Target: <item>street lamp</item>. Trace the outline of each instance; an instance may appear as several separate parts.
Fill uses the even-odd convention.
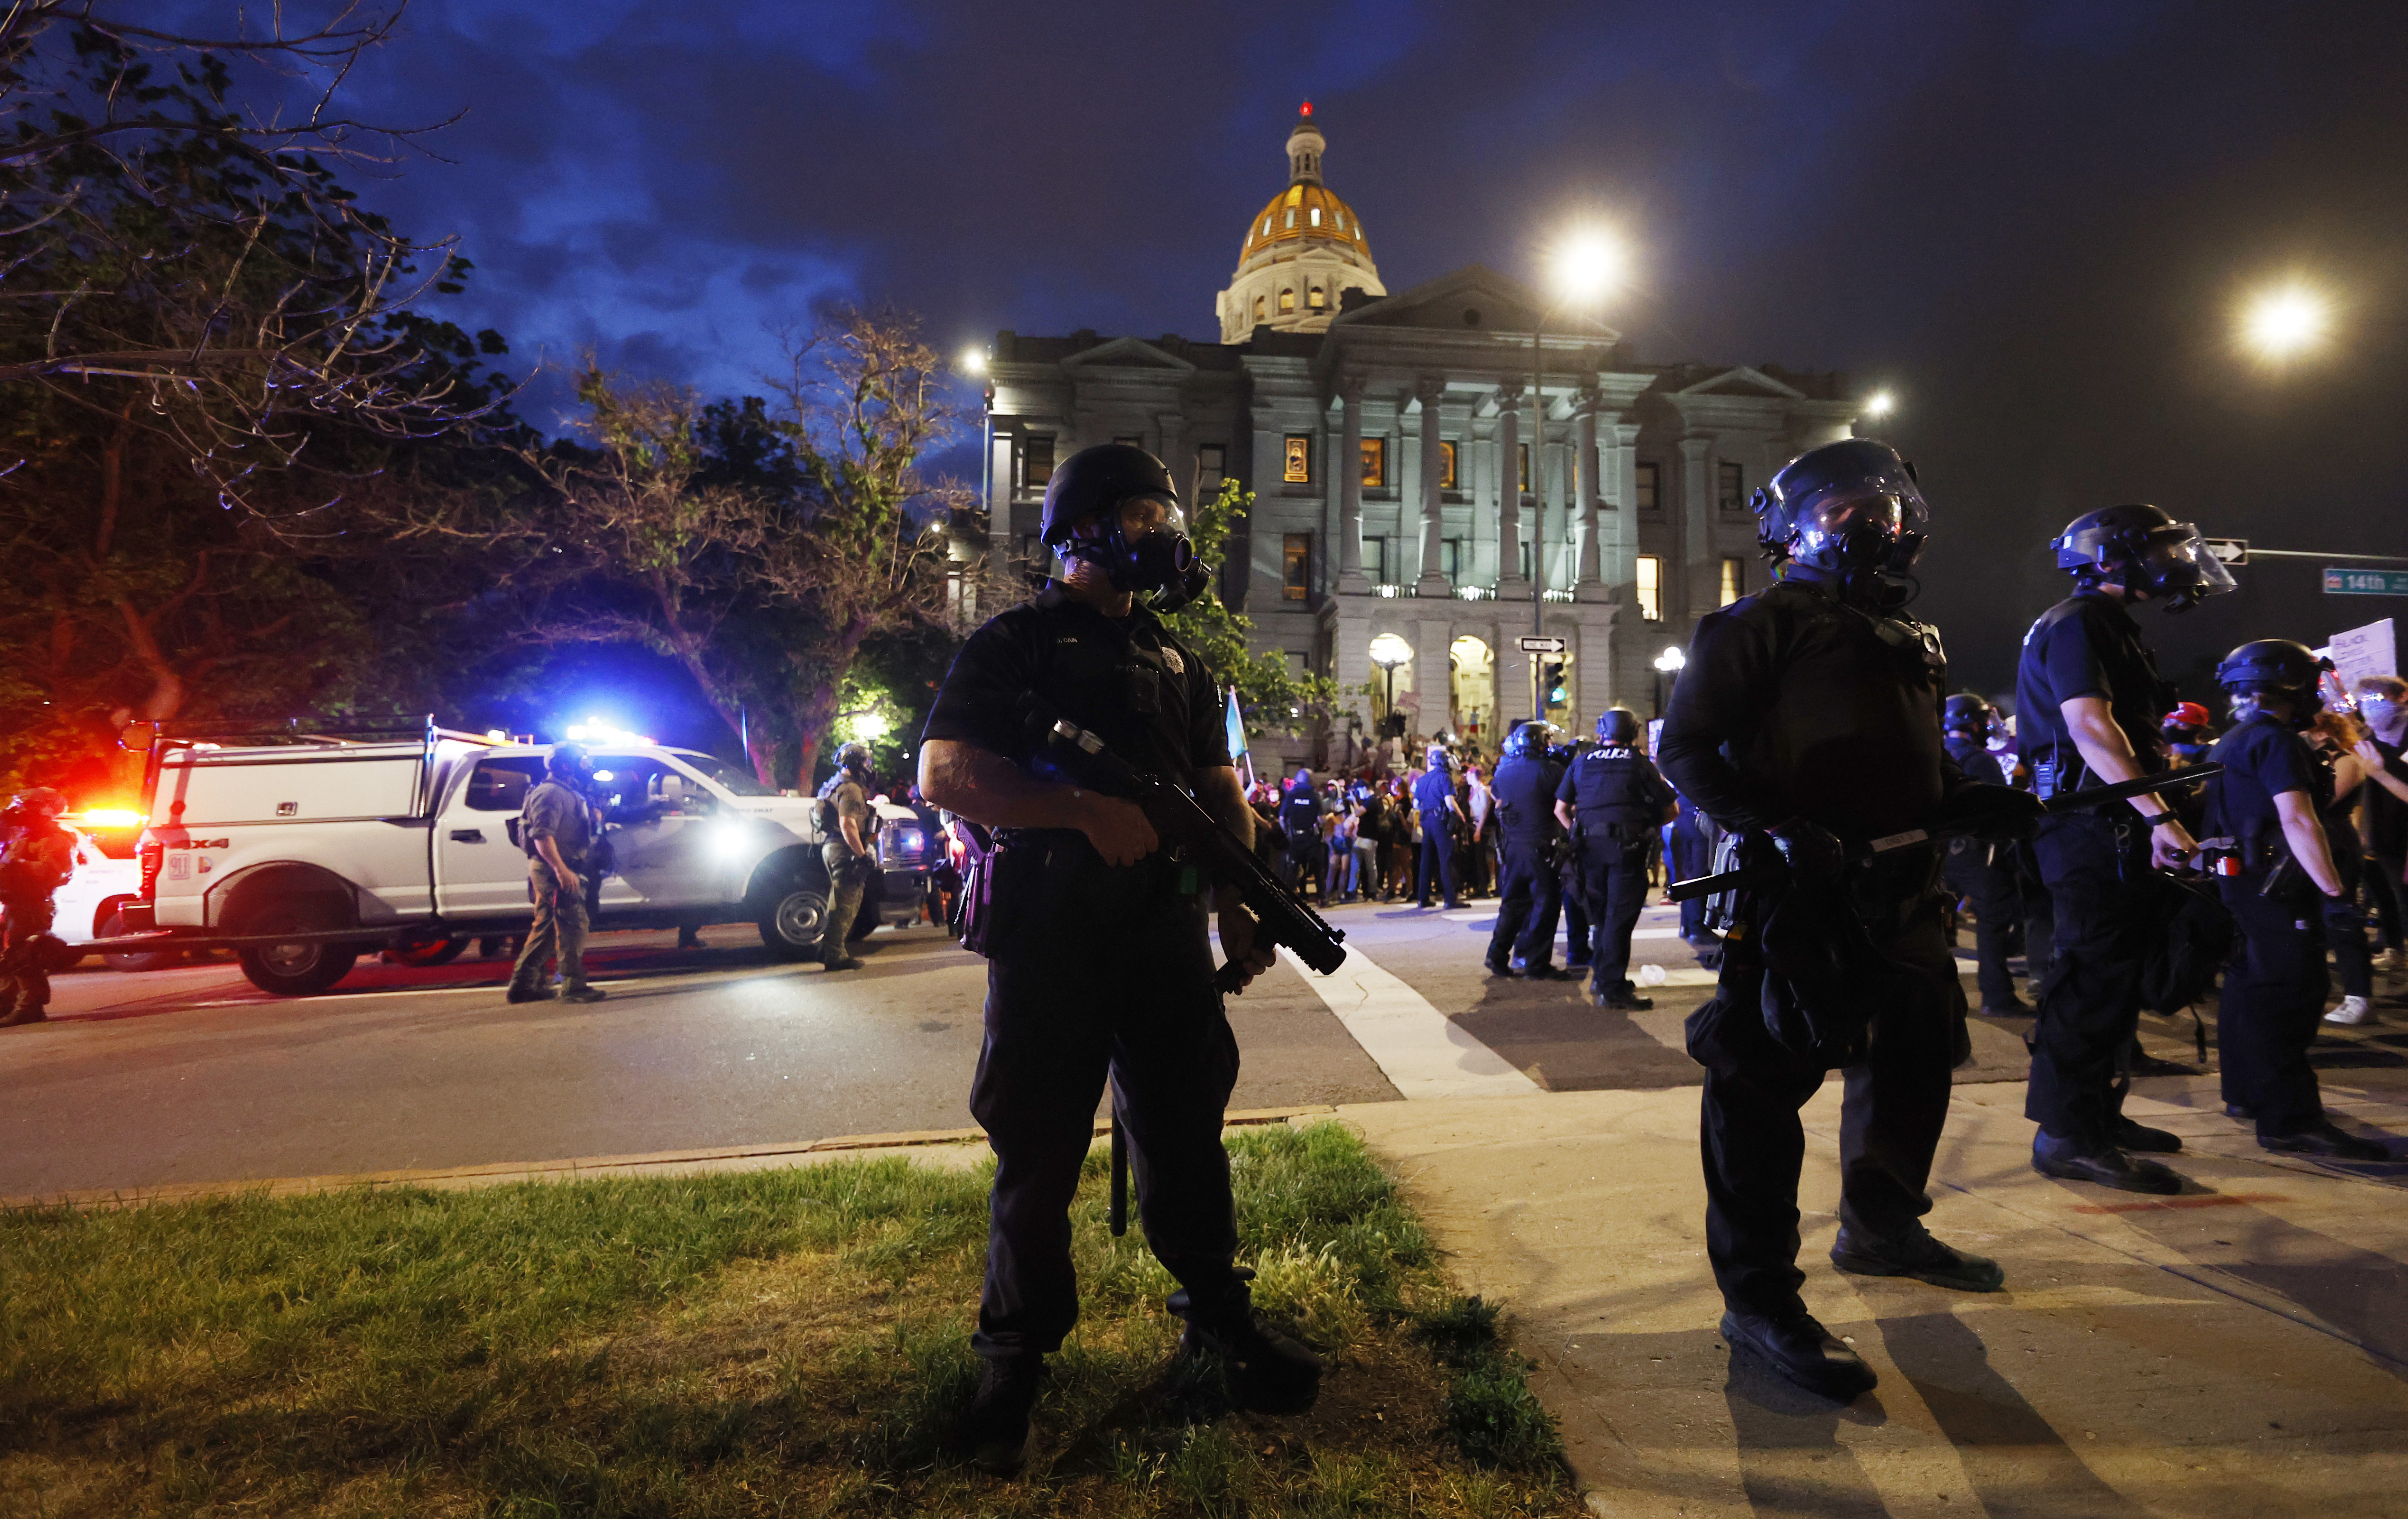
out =
[[[1530,489],[1535,510],[1528,543],[1532,567],[1533,638],[1543,637],[1544,574],[1542,482],[1544,422],[1542,331],[1569,305],[1589,305],[1621,284],[1627,277],[1629,257],[1623,240],[1601,229],[1588,227],[1560,241],[1551,258],[1549,271],[1555,297],[1534,321],[1532,342],[1533,382],[1532,389],[1533,423],[1530,444]],[[1547,712],[1538,655],[1530,655],[1532,716],[1544,721]],[[1513,509],[1518,514],[1519,488],[1513,494]],[[1507,567],[1499,565],[1500,579]]]
[[[1874,392],[1863,403],[1863,415],[1871,420],[1878,421],[1887,416],[1895,409],[1896,400],[1892,393],[1886,390]]]
[[[2330,321],[2330,302],[2302,283],[2295,281],[2260,292],[2246,303],[2241,314],[2239,335],[2242,344],[2266,362],[2280,363],[2297,357],[2322,343]]]
[[[1675,681],[1686,663],[1684,651],[1679,645],[1668,645],[1654,661],[1652,666],[1657,673],[1656,698],[1656,711],[1658,718],[1662,716],[1665,704],[1666,684],[1668,680]]]
[[[1385,676],[1385,711],[1382,722],[1394,713],[1394,672],[1396,667],[1411,661],[1413,652],[1411,644],[1398,634],[1384,633],[1374,638],[1369,644],[1369,656],[1373,664],[1382,668]]]

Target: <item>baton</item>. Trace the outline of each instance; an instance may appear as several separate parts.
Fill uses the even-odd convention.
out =
[[[2060,795],[2043,803],[2044,813],[2055,815],[2090,810],[2154,792],[2199,783],[2222,773],[2224,767],[2218,764],[2204,764],[2185,769]],[[1666,901],[1681,902],[1742,886],[1762,884],[1778,879],[1783,872],[1743,868],[1674,882],[1665,891]],[[1864,865],[1887,853],[1918,844],[1976,836],[1981,830],[1968,826],[1913,829],[1877,838],[1852,853],[1848,865]]]

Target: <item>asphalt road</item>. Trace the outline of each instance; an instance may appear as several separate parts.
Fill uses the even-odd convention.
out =
[[[774,960],[747,926],[706,929],[703,951],[678,952],[668,932],[597,935],[592,963],[610,999],[590,1007],[504,1003],[505,962],[460,962],[428,970],[366,963],[329,996],[282,1000],[256,992],[227,961],[137,976],[87,968],[59,977],[50,1024],[0,1031],[0,1198],[64,1192],[796,1143],[845,1135],[968,1127],[967,1097],[980,1046],[984,966],[932,928],[879,931],[863,970],[838,976]],[[1349,904],[1328,914],[1360,952],[1545,1090],[1650,1089],[1697,1082],[1700,1073],[1682,1050],[1681,1020],[1711,993],[1711,979],[1678,938],[1671,909],[1649,909],[1634,944],[1634,967],[1656,963],[1667,972],[1649,1012],[1599,1012],[1569,982],[1497,981],[1481,967],[1494,903],[1452,911]],[[1398,1099],[1398,1092],[1303,975],[1284,963],[1229,1006],[1244,1058],[1235,1110]],[[2386,990],[2383,1024],[2324,1039],[2318,1064],[2346,1068],[2359,1083],[2408,1064],[2408,1010]],[[2020,1028],[1975,1020],[1975,1058],[1959,1082],[2019,1081],[2025,1068]],[[2189,1025],[2151,1019],[2143,1037],[2153,1054],[2190,1060]]]

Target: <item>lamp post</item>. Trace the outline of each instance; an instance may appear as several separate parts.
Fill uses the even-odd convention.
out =
[[[1554,265],[1555,299],[1536,316],[1532,339],[1532,428],[1530,443],[1529,487],[1534,507],[1532,531],[1526,539],[1531,558],[1533,611],[1532,637],[1542,637],[1545,582],[1542,482],[1545,405],[1543,395],[1543,328],[1570,304],[1592,300],[1621,279],[1627,257],[1620,242],[1602,233],[1591,232],[1573,237],[1559,247]],[[1530,659],[1533,718],[1544,722],[1548,715],[1538,657],[1534,652]],[[1517,512],[1520,494],[1517,481],[1513,506]]]
[[[1385,681],[1385,709],[1383,714],[1382,724],[1383,728],[1395,709],[1394,695],[1394,671],[1397,666],[1410,661],[1412,656],[1412,647],[1406,639],[1393,633],[1383,633],[1371,639],[1369,652],[1371,662],[1383,670]]]
[[[1676,682],[1678,675],[1685,666],[1685,652],[1679,645],[1668,645],[1652,664],[1656,673],[1656,715],[1660,720],[1664,713],[1668,680]]]

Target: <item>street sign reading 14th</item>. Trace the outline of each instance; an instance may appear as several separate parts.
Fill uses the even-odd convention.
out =
[[[2357,569],[2328,566],[2322,570],[2322,589],[2327,594],[2354,595],[2408,595],[2408,569]]]

